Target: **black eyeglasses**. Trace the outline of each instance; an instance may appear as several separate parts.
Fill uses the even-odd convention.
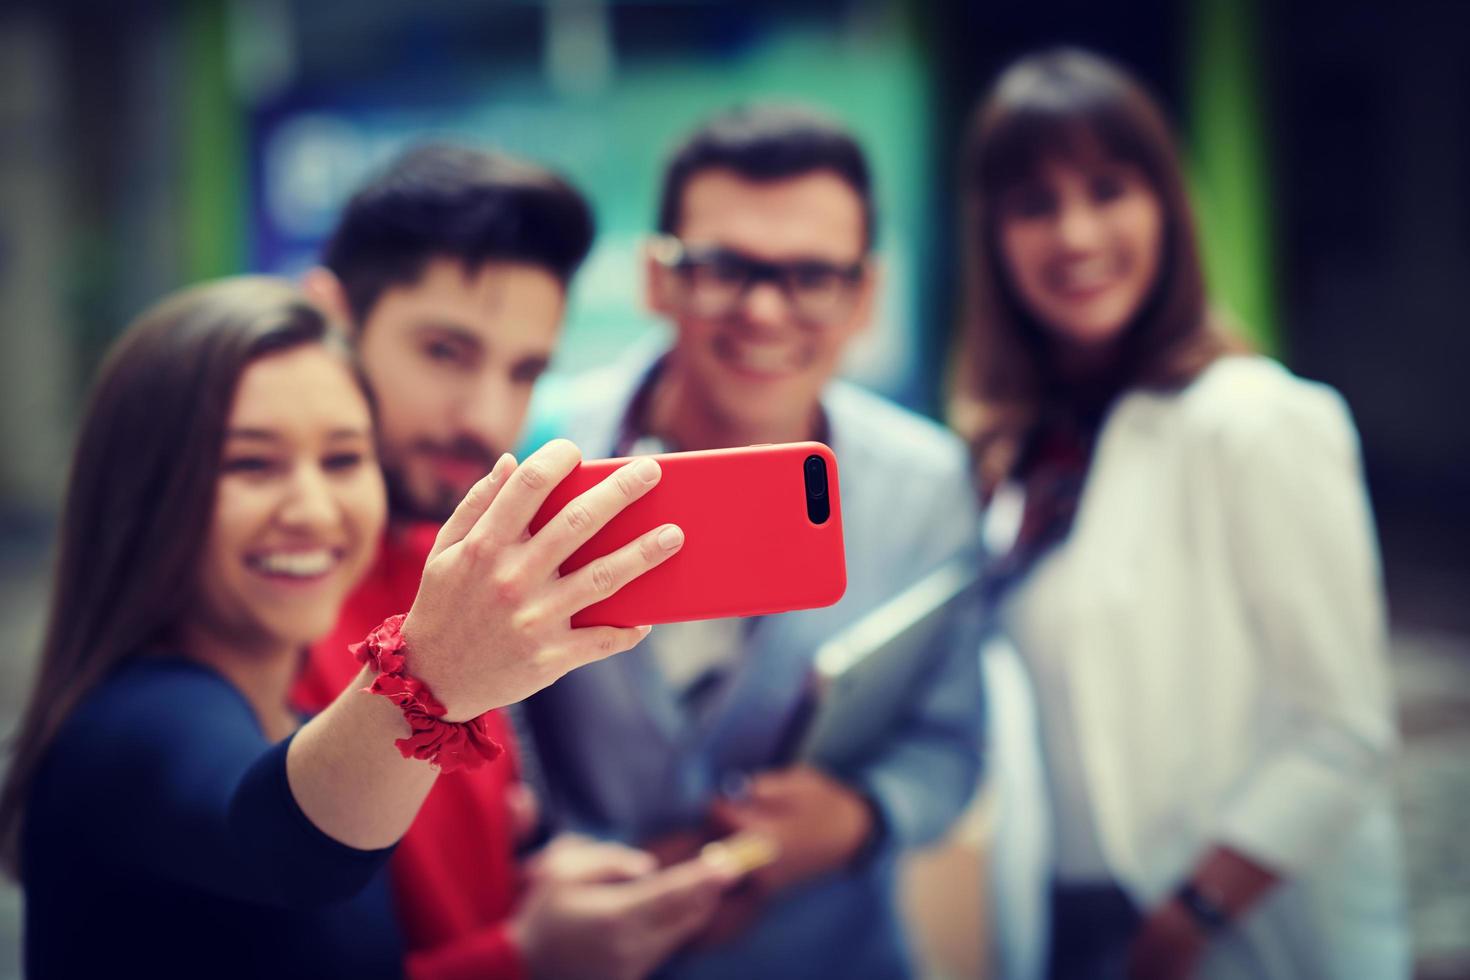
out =
[[[764,261],[721,246],[688,246],[676,237],[664,235],[656,237],[649,248],[654,260],[681,276],[689,309],[696,316],[718,318],[735,313],[753,287],[762,282],[772,282],[781,292],[796,319],[817,326],[838,322],[853,311],[865,273],[864,263],[839,264],[816,260],[777,262]]]

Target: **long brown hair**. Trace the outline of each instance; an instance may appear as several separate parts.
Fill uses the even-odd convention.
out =
[[[1160,200],[1164,216],[1163,254],[1155,287],[1124,333],[1111,383],[1119,391],[1132,387],[1169,389],[1184,386],[1218,356],[1239,346],[1208,315],[1194,220],[1181,167],[1164,114],[1142,85],[1118,66],[1098,56],[1075,49],[1057,49],[1021,58],[1001,74],[973,116],[962,172],[967,211],[965,223],[967,306],[957,354],[951,411],[955,426],[972,441],[982,487],[988,490],[1011,474],[1025,441],[1053,401],[1061,397],[1041,329],[1015,293],[1000,254],[996,203],[1011,189],[1035,177],[1048,159],[1087,162],[1100,157],[1138,167]]]
[[[35,772],[63,724],[82,699],[122,661],[168,642],[196,599],[197,566],[212,517],[220,456],[236,386],[248,363],[265,355],[310,343],[332,342],[326,321],[289,282],[264,277],[236,277],[193,287],[166,298],[136,319],[111,349],[93,386],[75,452],[59,533],[58,554],[38,672],[13,744],[11,765],[0,795],[0,862],[19,877],[20,824]]]

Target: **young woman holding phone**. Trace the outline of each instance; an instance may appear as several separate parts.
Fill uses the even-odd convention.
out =
[[[328,632],[380,537],[386,498],[375,456],[371,402],[346,351],[322,318],[288,283],[242,277],[187,289],[146,312],[117,342],[101,371],[84,418],[63,516],[56,579],[41,660],[0,802],[2,854],[26,887],[26,974],[37,977],[90,975],[119,967],[156,976],[397,976],[403,967],[382,867],[440,771],[474,765],[500,751],[475,720],[483,713],[527,696],[578,665],[629,649],[646,629],[570,628],[570,615],[675,554],[683,538],[676,527],[656,527],[588,573],[558,578],[556,567],[591,534],[659,481],[657,464],[637,460],[580,497],[577,521],[557,521],[533,536],[526,527],[548,493],[579,460],[570,443],[552,443],[518,465],[507,455],[470,492],[437,536],[414,607],[373,632],[357,652],[365,669],[332,705],[305,722],[288,708],[287,691],[305,645]],[[712,907],[722,883],[718,869],[691,867],[687,905]]]
[[[1352,421],[1340,397],[1232,341],[1209,310],[1183,174],[1163,114],[1143,88],[1116,65],[1084,52],[1063,49],[1024,58],[1003,73],[975,115],[966,165],[972,298],[955,420],[972,438],[987,510],[988,594],[1032,678],[1050,813],[1051,976],[1403,976],[1408,968],[1389,778],[1395,740],[1377,552]]]

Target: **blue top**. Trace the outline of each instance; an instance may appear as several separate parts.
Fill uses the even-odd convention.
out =
[[[739,667],[697,718],[684,713],[648,649],[640,648],[575,671],[528,701],[526,711],[545,778],[549,809],[574,830],[634,841],[702,823],[713,796],[739,776],[779,765],[804,698],[815,651],[825,641],[946,561],[972,552],[978,541],[978,513],[965,448],[956,437],[934,424],[849,384],[834,381],[821,397],[830,443],[839,465],[848,584],[843,600],[830,607],[763,617],[745,632]],[[859,866],[806,883],[775,900],[748,932],[724,947],[678,958],[659,975],[689,980],[831,976],[891,979],[908,975],[908,958],[894,906],[894,855],[943,835],[969,800],[981,769],[980,730],[983,708],[978,615],[952,624],[930,673],[916,684],[909,711],[888,730],[873,753],[835,774],[875,803],[883,837]],[[642,351],[625,362],[537,390],[531,438],[567,436],[590,458],[613,454],[635,397],[657,364]]]
[[[289,741],[269,743],[244,697],[216,672],[185,660],[145,657],[122,666],[76,708],[47,753],[32,788],[22,831],[21,858],[25,890],[25,973],[32,978],[132,975],[159,977],[394,977],[402,975],[401,941],[393,918],[385,866],[392,849],[362,852],[331,839],[305,818],[287,784],[286,757]]]

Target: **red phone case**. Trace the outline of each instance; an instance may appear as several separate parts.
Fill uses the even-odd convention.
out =
[[[605,625],[632,626],[724,617],[760,615],[829,605],[841,598],[846,586],[837,467],[834,453],[821,443],[809,442],[656,455],[663,471],[655,489],[622,511],[560,567],[565,576],[663,523],[675,523],[685,531],[685,544],[675,556],[572,617],[573,626]],[[554,489],[530,525],[534,534],[574,498],[611,474],[628,459],[585,461]],[[808,514],[805,462],[814,454],[824,460],[830,516],[816,524]]]

